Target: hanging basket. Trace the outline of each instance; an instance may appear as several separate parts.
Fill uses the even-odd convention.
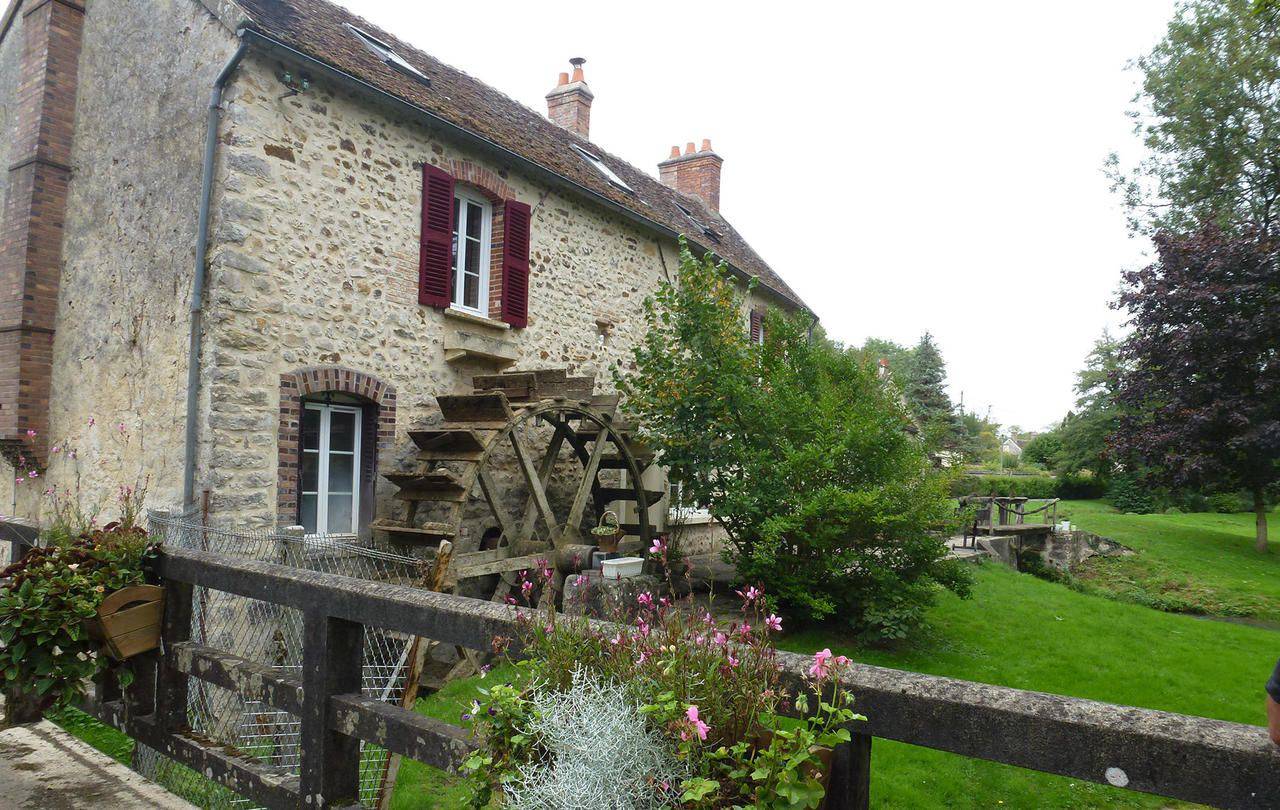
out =
[[[596,544],[603,553],[616,553],[620,541],[623,535],[619,525],[617,515],[609,509],[601,515],[598,525],[590,530]]]
[[[86,621],[86,627],[91,637],[102,642],[107,652],[116,660],[123,660],[158,647],[161,633],[165,592],[163,588],[152,585],[140,585],[127,587],[109,594],[99,607],[95,618]]]

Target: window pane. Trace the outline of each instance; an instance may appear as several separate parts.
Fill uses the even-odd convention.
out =
[[[329,458],[329,468],[328,491],[332,493],[350,493],[354,491],[354,454],[331,454]]]
[[[319,446],[319,437],[321,413],[318,409],[304,408],[302,422],[302,448],[318,450]]]
[[[332,533],[348,533],[353,531],[352,520],[352,506],[353,496],[349,494],[343,495],[330,495],[328,499],[328,521],[327,532]]]
[[[483,211],[482,207],[473,203],[469,203],[467,207],[468,208],[466,228],[466,233],[469,238],[478,241],[481,236],[481,228],[483,221]]]
[[[317,452],[307,452],[303,451],[301,459],[301,489],[305,492],[316,492],[318,487],[319,455]]]
[[[305,494],[301,496],[300,523],[308,533],[317,533],[317,496],[313,494],[309,495]]]
[[[479,275],[466,274],[464,277],[464,305],[477,310],[479,306]]]
[[[330,415],[330,426],[329,447],[330,451],[353,451],[354,447],[356,423],[356,415],[350,412],[332,411]]]

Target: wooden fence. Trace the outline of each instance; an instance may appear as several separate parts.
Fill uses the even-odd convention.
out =
[[[102,720],[249,799],[270,808],[341,807],[356,804],[360,740],[440,768],[454,768],[475,745],[465,729],[361,695],[362,636],[366,627],[417,635],[476,650],[488,649],[494,636],[514,637],[518,628],[511,608],[487,602],[191,550],[167,549],[157,564],[168,593],[163,652],[135,659],[138,678],[125,696],[102,689],[88,708]],[[868,721],[851,726],[855,739],[835,753],[829,809],[865,808],[874,785],[871,763],[872,738],[880,737],[1041,771],[1227,808],[1275,808],[1280,801],[1280,755],[1263,728],[860,665],[846,679]],[[195,584],[293,608],[304,614],[304,662],[301,680],[285,677],[271,667],[190,642],[192,591]],[[246,753],[215,744],[191,732],[187,716],[188,675],[301,717],[301,777],[280,777]],[[810,659],[785,652],[780,657],[787,678],[798,684]]]

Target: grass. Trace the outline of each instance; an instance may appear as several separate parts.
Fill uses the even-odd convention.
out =
[[[1060,505],[1060,513],[1083,529],[1113,539],[1139,552],[1131,557],[1099,558],[1089,561],[1076,575],[1082,588],[1167,611],[1230,617],[1246,617],[1280,626],[1280,543],[1267,555],[1254,551],[1254,518],[1253,514],[1122,514],[1099,501],[1070,501]],[[1272,534],[1280,534],[1280,513],[1271,514]]]

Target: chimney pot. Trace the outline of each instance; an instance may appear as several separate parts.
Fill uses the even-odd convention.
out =
[[[589,140],[589,121],[593,95],[583,79],[582,65],[586,60],[577,56],[569,61],[573,67],[572,81],[568,72],[559,73],[557,86],[546,95],[549,119],[554,123]]]
[[[673,146],[668,158],[659,164],[659,175],[662,183],[687,195],[699,198],[713,211],[718,211],[721,174],[723,159],[711,149],[710,139],[703,139],[701,151],[696,151],[694,142],[688,142],[682,155],[679,146]]]

